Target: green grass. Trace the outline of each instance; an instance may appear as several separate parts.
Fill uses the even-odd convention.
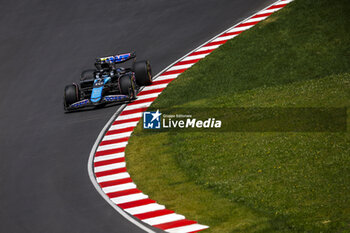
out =
[[[210,226],[209,232],[350,232],[350,132],[225,132],[215,133],[189,132],[185,133],[144,131],[139,125],[130,140],[126,153],[128,170],[140,189],[154,199],[188,218]],[[297,0],[285,8],[257,26],[224,45],[194,66],[169,85],[153,105],[154,108],[187,107],[350,107],[350,63],[349,5],[346,0],[326,1]]]

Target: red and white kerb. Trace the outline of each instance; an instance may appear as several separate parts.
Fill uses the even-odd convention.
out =
[[[178,214],[171,210],[166,209],[164,205],[160,205],[139,190],[127,171],[124,152],[129,138],[144,112],[160,94],[167,85],[182,73],[221,45],[258,23],[285,6],[293,0],[280,0],[269,7],[261,11],[239,24],[231,28],[205,44],[193,51],[189,54],[167,69],[154,80],[153,84],[142,89],[136,100],[128,104],[108,129],[98,147],[95,153],[93,167],[96,180],[102,190],[109,198],[113,203],[126,212],[145,223],[168,232],[194,233],[209,228],[207,226],[200,224],[195,221],[186,219],[185,216]]]

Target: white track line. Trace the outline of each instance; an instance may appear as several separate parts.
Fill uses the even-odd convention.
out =
[[[205,46],[197,50],[198,51],[202,51],[216,49],[221,45],[213,45],[211,46]]]
[[[164,205],[160,205],[156,203],[151,203],[153,204],[149,204],[136,207],[124,209],[127,212],[132,215],[140,214],[153,211],[165,209],[165,207]]]
[[[129,173],[125,172],[121,173],[105,176],[99,177],[96,178],[96,179],[98,183],[109,181],[112,181],[121,179],[128,178],[130,177]]]
[[[129,142],[122,142],[120,143],[116,143],[107,145],[99,146],[97,150],[98,151],[103,151],[113,149],[121,148],[125,148],[128,143]]]
[[[209,53],[199,55],[195,55],[189,56],[185,58],[182,60],[180,61],[187,61],[197,59],[201,59],[208,55],[210,53],[208,52]]]
[[[136,188],[136,185],[134,183],[130,182],[130,183],[123,184],[112,186],[106,187],[101,189],[106,193],[110,193],[114,192],[127,190]]]
[[[246,21],[245,23],[255,22],[259,22],[267,18],[269,16],[265,16],[263,17],[253,18]]]
[[[124,157],[124,152],[120,152],[122,153],[117,153],[108,155],[100,156],[94,158],[94,162],[106,161],[107,160],[120,158]]]
[[[95,173],[97,172],[106,171],[119,168],[122,168],[126,166],[126,163],[124,162],[119,162],[121,163],[116,163],[108,165],[95,167],[94,168]]]
[[[117,121],[120,120],[125,120],[129,119],[138,118],[139,116],[139,119],[142,115],[142,113],[140,112],[138,113],[136,113],[124,115],[118,117]]]
[[[146,108],[150,106],[152,103],[152,101],[148,102],[146,102],[144,103],[138,104],[127,106],[125,110],[130,110],[142,108]]]
[[[199,224],[192,224],[190,225],[189,225],[181,227],[173,228],[166,230],[166,232],[173,233],[184,233],[196,231],[206,229],[209,227]]]
[[[157,81],[166,80],[170,79],[174,79],[178,77],[180,74],[173,74],[171,75],[162,75],[157,78]]]
[[[169,84],[157,84],[159,85],[154,85],[148,86],[143,89],[143,91],[153,90],[156,89],[164,88]]]
[[[104,136],[102,141],[108,141],[112,140],[117,139],[128,137],[130,137],[130,136],[132,132],[128,132],[124,133],[111,135],[106,135]],[[139,116],[141,114],[140,112]]]
[[[248,26],[242,26],[234,28],[227,32],[235,32],[244,31],[248,29],[249,29],[255,25],[250,25]]]
[[[169,214],[152,218],[141,220],[144,222],[150,225],[156,225],[171,222],[180,220],[185,219],[185,216],[174,213],[170,214]]]
[[[214,42],[223,41],[231,39],[239,35],[231,35],[229,36],[218,37],[218,38],[214,40]]]
[[[146,195],[142,193],[138,193],[136,194],[132,194],[124,196],[113,198],[109,199],[116,204],[121,204],[130,202],[144,199],[148,198],[148,195]]]
[[[273,13],[281,9],[276,8],[274,9],[266,10],[260,13],[262,14],[269,13]]]
[[[179,65],[174,66],[167,71],[170,71],[183,69],[187,69],[194,65],[196,63],[191,63],[193,64]],[[157,80],[158,82],[158,79]]]
[[[121,129],[131,127],[135,127],[137,125],[138,121],[135,121],[131,122],[119,124],[112,125],[109,130],[109,131],[112,130]]]
[[[136,99],[138,100],[141,100],[146,99],[158,97],[161,92],[157,92],[155,93],[149,94],[140,96]]]

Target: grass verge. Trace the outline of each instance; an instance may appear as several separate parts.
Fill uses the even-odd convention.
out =
[[[139,125],[130,140],[126,153],[128,170],[139,187],[152,198],[190,219],[194,219],[210,226],[209,232],[350,232],[350,132],[212,132],[208,133],[192,132],[185,133],[144,131]],[[349,5],[346,0],[328,1],[297,0],[285,8],[250,30],[224,45],[172,82],[152,106],[155,108],[186,107],[350,107],[350,63]]]

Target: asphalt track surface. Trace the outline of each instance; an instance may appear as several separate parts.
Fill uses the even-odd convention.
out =
[[[100,131],[119,106],[66,114],[63,110],[63,90],[65,85],[77,81],[83,69],[92,68],[95,57],[136,50],[139,59],[147,58],[151,61],[154,75],[177,59],[217,34],[275,1],[272,0],[129,0],[100,1],[84,0],[68,1],[33,0],[29,1],[0,1],[0,8],[0,192],[0,232],[28,232],[107,233],[131,233],[143,232],[139,228],[120,216],[97,192],[90,181],[87,170],[87,163],[90,151]]]

